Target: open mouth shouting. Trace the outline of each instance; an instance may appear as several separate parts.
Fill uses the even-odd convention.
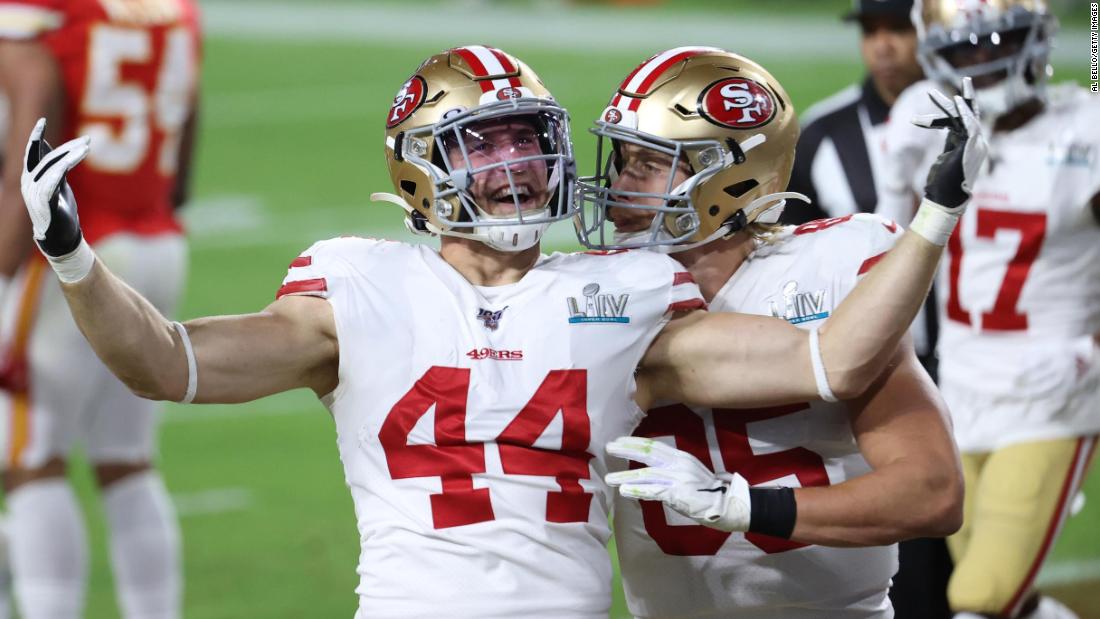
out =
[[[537,190],[528,183],[522,182],[511,184],[506,184],[490,192],[485,205],[486,209],[490,214],[506,216],[515,214],[517,204],[520,211],[526,211],[538,209],[544,207],[546,192]]]

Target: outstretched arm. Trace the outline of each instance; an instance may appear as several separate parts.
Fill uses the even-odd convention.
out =
[[[655,340],[642,361],[637,399],[643,410],[654,401],[675,401],[714,407],[768,406],[822,397],[812,361],[808,332],[777,318],[730,313],[709,313],[698,311],[672,320]],[[922,304],[935,273],[941,249],[910,231],[858,284],[819,330],[819,356],[829,389],[838,399],[851,399],[864,392],[881,372]]]
[[[320,396],[333,391],[337,381],[338,351],[332,308],[326,300],[311,297],[286,296],[255,314],[201,318],[184,323],[194,354],[197,372],[195,403],[231,403],[244,402],[296,388],[310,388]],[[177,329],[144,298],[96,261],[88,275],[78,282],[61,286],[77,325],[105,364],[137,395],[150,399],[180,401],[186,393],[190,376],[184,343]]]
[[[81,234],[74,197],[65,180],[65,173],[80,162],[88,151],[88,140],[80,137],[53,150],[43,141],[44,119],[34,128],[25,154],[21,189],[33,226],[35,240],[60,279],[61,287],[77,324],[103,362],[138,395],[152,399],[210,402],[241,402],[300,387],[309,387],[320,395],[330,392],[337,384],[338,348],[332,307],[322,299],[283,297],[261,312],[251,315],[204,318],[187,323],[182,330],[162,316],[147,300],[116,277],[98,261]]]
[[[851,399],[864,392],[881,373],[923,303],[932,282],[943,249],[969,198],[969,189],[985,158],[986,147],[977,120],[962,97],[955,97],[952,117],[946,110],[943,117],[920,119],[931,126],[948,126],[950,130],[944,152],[930,172],[923,203],[908,230],[889,253],[863,279],[818,330],[807,337],[806,333],[778,319],[721,314],[703,317],[690,315],[672,320],[643,357],[638,396],[640,406],[659,400],[672,400],[707,406],[739,406],[779,404],[807,399]]]

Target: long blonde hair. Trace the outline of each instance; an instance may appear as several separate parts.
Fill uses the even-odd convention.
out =
[[[754,222],[747,225],[745,230],[757,241],[764,244],[772,244],[777,242],[779,233],[788,226],[776,223],[766,223]]]

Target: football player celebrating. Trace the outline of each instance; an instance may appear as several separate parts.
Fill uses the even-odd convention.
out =
[[[65,190],[64,176],[87,152],[87,143],[76,139],[45,155],[40,126],[29,144],[23,190],[40,246],[61,278],[73,314],[101,358],[135,391],[149,398],[204,402],[241,402],[294,388],[311,388],[331,410],[361,536],[359,610],[361,617],[606,617],[611,602],[608,513],[612,494],[602,480],[608,469],[603,444],[632,430],[644,411],[657,400],[696,401],[706,405],[759,405],[862,393],[887,364],[926,292],[953,221],[966,204],[965,176],[985,155],[979,124],[961,97],[946,116],[955,137],[934,177],[917,232],[907,234],[836,311],[819,337],[772,318],[699,312],[704,303],[689,273],[669,257],[651,251],[542,256],[538,244],[546,225],[571,217],[575,171],[566,115],[529,66],[495,48],[469,45],[427,58],[398,92],[387,115],[386,154],[397,195],[379,196],[403,206],[410,229],[442,236],[440,248],[347,237],[317,243],[293,261],[275,302],[259,313],[172,323],[110,273],[80,239],[73,196]],[[745,149],[731,140],[712,153],[726,159]]]
[[[900,97],[895,118],[936,110],[925,92],[965,76],[972,77],[984,124],[990,127],[991,162],[975,181],[973,204],[952,237],[940,282],[940,386],[953,418],[968,488],[963,529],[948,541],[957,566],[947,592],[955,611],[999,617],[1056,617],[1056,602],[1033,594],[1035,577],[1055,540],[1086,473],[1100,426],[1100,361],[1096,339],[1100,329],[1100,109],[1100,99],[1075,85],[1048,86],[1049,56],[1056,23],[1042,0],[954,1],[928,0],[915,4],[913,15],[920,39],[919,54],[931,82],[917,83]],[[916,176],[928,169],[944,138],[933,132],[911,130],[902,123],[892,123],[887,132],[889,201],[883,203],[895,216],[910,212]]]
[[[16,597],[22,617],[62,619],[82,617],[88,569],[88,541],[80,505],[66,477],[70,455],[79,444],[94,471],[109,534],[109,553],[122,618],[179,617],[182,597],[179,525],[168,492],[155,466],[158,404],[135,396],[97,359],[68,312],[59,284],[33,248],[27,212],[18,191],[25,144],[37,120],[46,115],[57,138],[91,135],[96,151],[69,179],[82,198],[84,238],[117,275],[144,294],[163,312],[172,313],[184,286],[187,248],[175,211],[186,193],[198,84],[200,37],[198,11],[194,0],[3,0],[0,4],[0,87],[9,98],[0,216],[0,464],[9,513],[10,552]]]
[[[887,593],[897,566],[896,542],[907,538],[952,534],[961,522],[962,485],[958,459],[940,398],[907,338],[868,392],[846,402],[804,402],[751,410],[691,407],[666,401],[650,409],[632,436],[609,444],[609,453],[648,464],[649,468],[613,473],[607,479],[622,486],[616,502],[615,535],[629,608],[638,617],[715,616],[809,618],[892,617]],[[595,177],[581,179],[583,243],[608,248],[651,247],[672,252],[698,283],[711,311],[739,311],[779,317],[803,329],[817,329],[855,285],[893,247],[901,233],[894,223],[863,214],[811,222],[797,227],[775,225],[786,198],[802,197],[783,192],[790,177],[799,130],[794,109],[781,84],[757,63],[731,52],[695,49],[664,52],[645,62],[622,83],[595,129],[604,158]],[[721,144],[739,144],[745,152],[740,160],[718,160],[712,150]],[[665,79],[649,79],[673,53],[685,54]],[[692,522],[651,500],[638,502],[624,497],[663,500],[683,514],[720,530]],[[614,236],[600,238],[604,218],[614,222]],[[730,107],[720,95],[726,91],[744,94]],[[775,504],[783,517],[762,515]],[[778,492],[788,497],[788,506],[774,498]]]

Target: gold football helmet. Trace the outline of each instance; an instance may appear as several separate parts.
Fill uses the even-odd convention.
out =
[[[768,71],[748,58],[716,48],[688,47],[667,50],[645,61],[623,80],[592,132],[598,136],[596,174],[578,181],[580,212],[576,223],[580,242],[591,248],[608,249],[667,246],[674,252],[734,233],[752,222],[776,223],[787,198],[805,196],[784,192],[790,178],[799,131],[795,110],[783,87]],[[672,159],[663,192],[629,191],[614,187],[621,171],[623,148],[647,148]],[[652,218],[646,231],[611,234],[610,209],[635,209]],[[686,170],[687,179],[674,186],[677,170]]]
[[[975,97],[982,114],[989,118],[996,118],[1030,98],[1043,98],[1046,81],[1053,72],[1049,60],[1053,37],[1057,29],[1057,20],[1049,11],[1046,0],[916,0],[912,12],[912,19],[919,38],[918,57],[927,75],[949,87],[958,88],[963,77],[972,77],[976,90]]]
[[[555,102],[537,75],[526,64],[496,48],[468,45],[428,57],[399,90],[387,115],[386,156],[390,175],[397,194],[374,193],[371,198],[394,203],[406,210],[406,226],[415,233],[473,238],[502,251],[519,251],[537,244],[549,223],[571,217],[575,169],[567,112]]]

